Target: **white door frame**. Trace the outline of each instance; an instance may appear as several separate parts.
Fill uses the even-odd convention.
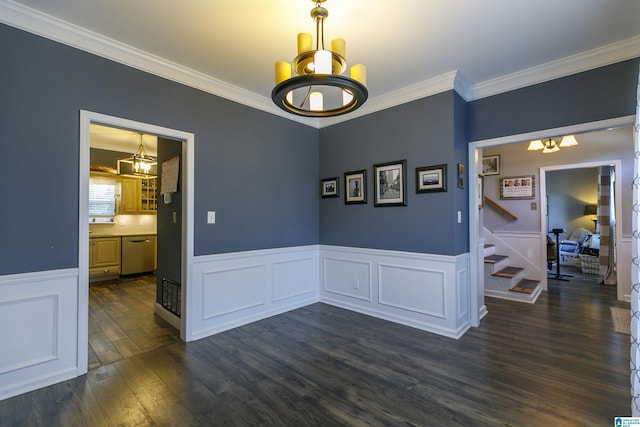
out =
[[[469,177],[477,177],[481,170],[482,149],[499,145],[554,137],[558,135],[588,132],[624,126],[633,126],[635,122],[635,115],[631,115],[617,118],[531,132],[489,139],[470,142],[468,148],[468,161]],[[480,292],[484,292],[483,273],[483,266],[480,259],[480,251],[478,246],[482,241],[482,225],[480,221],[481,215],[477,208],[479,193],[476,185],[469,185],[469,220],[470,252],[470,290],[471,312],[471,326],[479,326],[481,317],[487,312],[484,303],[484,297]],[[541,238],[547,235],[540,230]],[[468,182],[475,182],[475,178],[470,178]],[[476,301],[483,301],[477,305]]]
[[[544,230],[546,223],[547,204],[546,189],[546,172],[550,171],[561,170],[587,168],[595,168],[603,166],[614,166],[616,175],[614,191],[614,197],[616,222],[621,215],[621,187],[621,160],[604,160],[600,161],[541,167],[539,172],[540,174],[540,191],[539,189],[540,199],[539,203],[540,211],[540,223],[543,230],[541,230],[543,236],[547,234]],[[621,222],[619,226],[615,227],[615,231],[614,242],[621,242],[622,237]],[[546,241],[542,238],[540,250],[544,252],[545,256],[540,259],[544,260],[546,257]],[[555,261],[560,263],[560,260]]]
[[[191,323],[189,319],[190,306],[188,297],[189,285],[192,276],[194,237],[193,213],[194,209],[194,146],[195,138],[194,134],[127,119],[81,110],[80,115],[79,179],[79,204],[78,301],[77,367],[79,376],[88,371],[88,301],[89,265],[88,254],[89,232],[88,197],[89,189],[90,147],[90,124],[96,124],[127,129],[183,141],[182,146],[181,176],[183,192],[182,239],[181,261],[182,267],[182,301],[180,325],[180,335],[183,340],[191,336]]]

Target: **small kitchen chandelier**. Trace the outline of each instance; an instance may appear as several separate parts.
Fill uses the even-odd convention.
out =
[[[137,151],[130,157],[117,160],[117,173],[120,175],[132,175],[144,178],[156,178],[157,176],[156,171],[152,171],[152,167],[157,166],[157,159],[154,157],[147,154],[144,148],[142,137],[140,133],[140,144]],[[128,165],[124,167],[123,165]]]
[[[542,150],[542,153],[545,154],[556,152],[560,150],[560,147],[564,148],[574,146],[579,144],[573,135],[569,135],[561,138],[550,138],[542,140],[534,140],[529,143],[528,150]]]
[[[324,21],[328,16],[328,11],[320,5],[326,0],[312,0],[316,5],[311,11],[311,17],[316,21],[316,44],[314,50],[312,35],[307,33],[300,33],[297,40],[298,54],[290,64],[281,60],[275,63],[275,81],[276,85],[272,91],[271,97],[276,105],[285,111],[298,115],[310,117],[331,117],[351,112],[362,106],[368,96],[366,85],[366,66],[358,64],[351,67],[349,77],[341,75],[347,69],[346,54],[346,41],[340,38],[331,41],[331,50],[325,50],[323,26]],[[292,67],[297,75],[292,76]]]

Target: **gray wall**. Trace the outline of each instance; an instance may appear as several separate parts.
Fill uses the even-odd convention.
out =
[[[457,162],[466,163],[466,143],[463,125],[455,124],[455,118],[466,115],[464,103],[454,91],[446,92],[325,128],[320,130],[320,150],[321,178],[339,176],[341,184],[340,198],[322,199],[320,203],[320,239],[322,244],[452,255],[468,251],[467,211],[466,190],[457,188]],[[407,159],[407,206],[374,207],[373,165],[379,163]],[[415,168],[447,163],[447,192],[415,194]],[[368,204],[344,205],[344,172],[367,169]],[[457,209],[462,211],[463,223],[457,224]]]
[[[165,278],[177,283],[182,283],[182,270],[181,266],[182,256],[181,246],[182,238],[182,213],[183,205],[182,200],[184,195],[181,174],[179,174],[177,192],[172,194],[171,203],[164,204],[164,197],[158,194],[157,228],[157,268],[156,272],[157,288],[156,296],[157,302],[162,303],[162,280]],[[164,138],[158,138],[158,162],[159,180],[161,180],[163,162],[176,156],[180,157],[179,166],[181,172],[184,166],[182,155],[182,142]],[[173,218],[174,212],[176,219],[174,224]]]
[[[3,65],[0,69],[0,93],[3,167],[0,176],[5,203],[0,215],[3,234],[0,240],[0,274],[77,267],[78,207],[79,109],[83,109],[195,133],[195,255],[312,244],[317,243],[454,255],[468,251],[467,186],[476,184],[466,176],[466,189],[457,189],[457,163],[466,164],[466,142],[634,114],[638,64],[636,59],[467,103],[450,91],[318,130],[193,89],[4,25],[0,25],[0,48],[3,53]],[[407,159],[407,207],[373,207],[373,163]],[[319,179],[358,169],[368,169],[369,204],[344,206],[343,199],[319,199]],[[443,193],[415,194],[415,167],[448,163],[448,191]],[[217,225],[206,225],[207,210],[217,211]],[[456,222],[457,211],[462,212],[462,225]],[[28,160],[30,167],[26,173],[22,165]]]
[[[469,141],[477,141],[491,138],[602,120],[635,114],[636,94],[640,57],[630,60],[603,67],[547,82],[470,102],[469,107]]]
[[[568,237],[577,228],[584,228],[594,233],[594,223],[591,219],[596,215],[584,215],[585,205],[590,204],[597,205],[598,191],[598,168],[580,168],[557,171],[550,171],[546,173],[547,185],[548,206],[547,231],[556,228],[564,228],[567,234],[560,237]]]
[[[113,62],[5,25],[0,25],[0,47],[4,65],[0,68],[0,128],[3,132],[1,146],[3,161],[0,177],[4,201],[0,216],[2,235],[0,242],[0,274],[78,267],[78,203],[79,111],[83,109],[195,133],[195,255],[311,244],[318,244],[318,130],[211,95]],[[217,210],[218,223],[213,226],[206,224],[206,210]]]

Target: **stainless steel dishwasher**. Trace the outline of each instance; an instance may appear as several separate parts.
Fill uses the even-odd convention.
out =
[[[154,271],[155,247],[155,242],[156,236],[152,235],[144,235],[142,236],[123,236],[121,248],[121,274],[126,275],[150,272]]]

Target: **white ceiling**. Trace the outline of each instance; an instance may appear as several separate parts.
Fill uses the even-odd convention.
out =
[[[340,36],[346,40],[348,64],[366,64],[369,101],[357,112],[344,116],[342,120],[441,91],[442,84],[456,87],[467,100],[481,97],[640,55],[640,0],[399,0],[386,2],[369,0],[328,0],[323,4],[330,12],[325,24],[325,42]],[[274,82],[274,61],[291,61],[296,54],[296,35],[300,32],[316,32],[309,13],[315,2],[308,0],[100,0],[0,0],[0,21],[238,101],[259,108],[319,127],[334,123],[333,119],[310,119],[287,115],[272,104],[270,95]]]
[[[129,130],[110,127],[94,124],[90,124],[90,147],[132,154],[136,152],[142,142],[146,154],[157,157],[157,136],[153,135],[145,134]]]

